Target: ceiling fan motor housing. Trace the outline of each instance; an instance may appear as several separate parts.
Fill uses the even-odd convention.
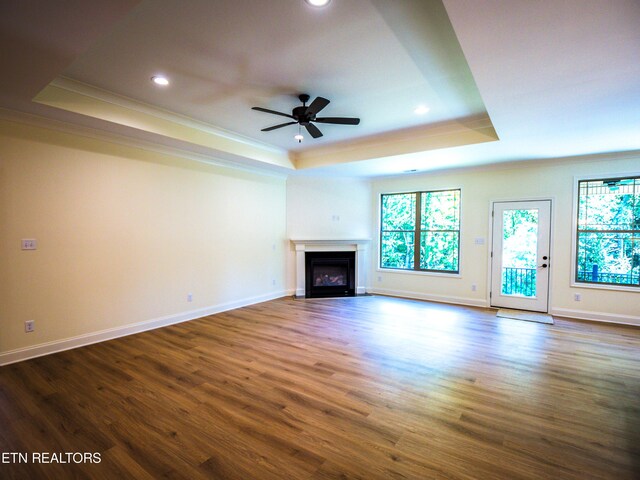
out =
[[[306,114],[307,110],[307,106],[301,106],[295,107],[292,111],[292,115],[299,123],[303,124],[315,120],[315,114]]]

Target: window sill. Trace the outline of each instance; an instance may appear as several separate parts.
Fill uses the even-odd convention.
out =
[[[430,276],[452,278],[462,278],[462,275],[459,273],[451,273],[441,272],[425,271],[409,270],[401,269],[383,268],[377,267],[376,270],[378,272],[398,274],[404,274],[424,276]]]
[[[629,292],[640,293],[640,288],[638,287],[625,286],[609,285],[605,284],[601,285],[596,284],[584,283],[572,281],[570,286],[573,288],[580,288],[600,290],[619,291]]]

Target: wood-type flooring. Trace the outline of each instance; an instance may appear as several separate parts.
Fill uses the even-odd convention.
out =
[[[553,326],[496,317],[492,310],[373,296],[324,300],[279,299],[180,324],[27,361],[0,368],[0,478],[66,479],[71,478],[104,479],[383,479],[628,480],[640,478],[640,329],[560,319]],[[64,456],[71,453],[99,454],[101,463],[37,463],[31,457],[43,452]],[[27,455],[28,462],[6,462],[12,452]]]

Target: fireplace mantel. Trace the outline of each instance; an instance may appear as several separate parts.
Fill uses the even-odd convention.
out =
[[[291,243],[295,246],[296,256],[296,297],[305,297],[305,252],[310,251],[356,251],[356,294],[362,294],[366,293],[365,287],[366,283],[366,271],[367,263],[365,252],[370,240],[366,239],[290,239]]]
[[[371,241],[368,239],[290,239],[291,243],[298,245],[328,245],[330,246],[334,245],[338,246],[351,245],[367,245]]]

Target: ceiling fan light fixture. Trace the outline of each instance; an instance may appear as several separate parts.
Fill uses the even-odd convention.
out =
[[[304,138],[302,134],[299,133],[294,136],[294,139],[298,141],[298,143],[301,143]]]
[[[155,84],[161,86],[168,86],[169,84],[169,80],[166,76],[162,75],[155,75],[151,77],[151,81]]]
[[[317,7],[321,8],[326,6],[332,1],[330,0],[305,0],[306,3],[313,7]]]

